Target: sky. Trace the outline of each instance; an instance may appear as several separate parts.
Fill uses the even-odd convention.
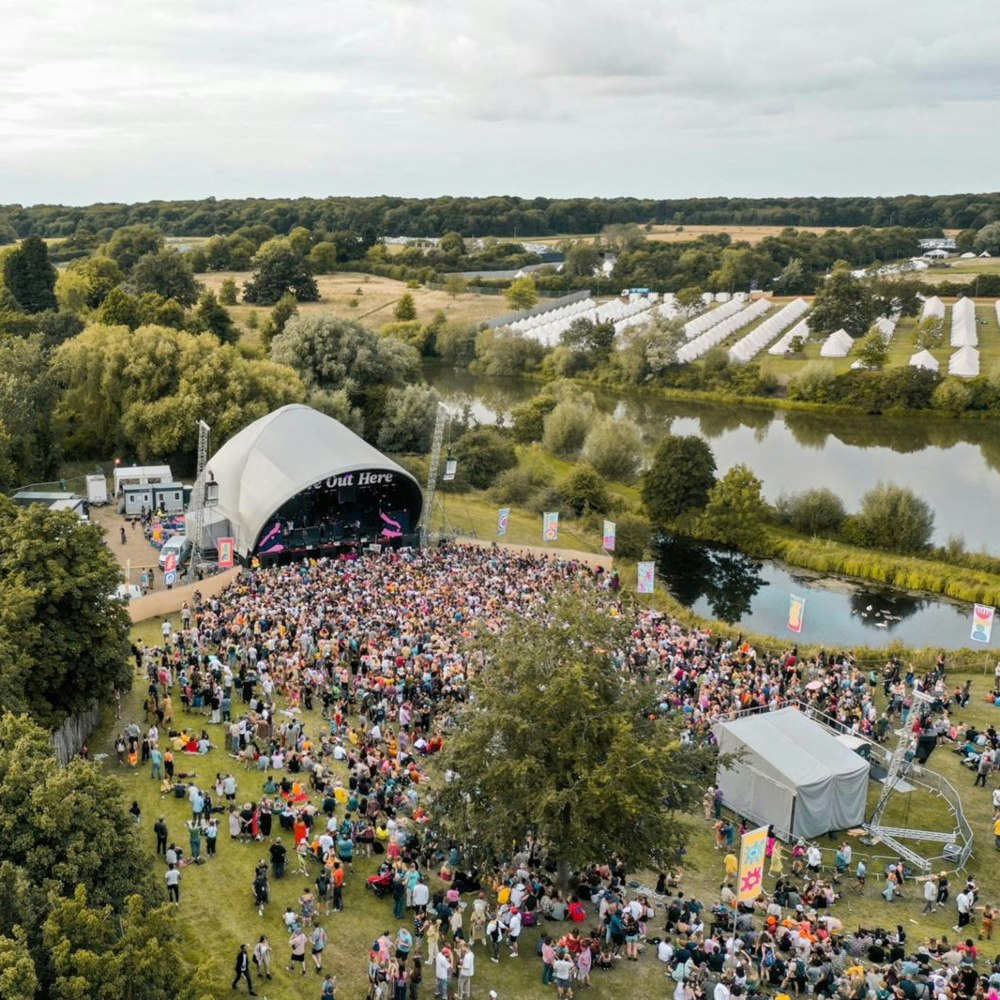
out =
[[[365,195],[635,196],[640,197],[935,194],[994,190],[1000,141],[1000,22],[995,0],[943,3],[938,0],[539,0],[234,0],[54,0],[29,4],[0,1],[0,203],[125,201],[207,197]]]

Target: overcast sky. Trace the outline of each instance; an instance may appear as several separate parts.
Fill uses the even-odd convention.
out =
[[[25,4],[4,0],[0,48],[0,203],[132,201],[154,198],[391,194],[404,195],[647,196],[947,193],[996,189],[1000,112],[1000,13],[995,0],[757,0],[316,0],[54,0]]]

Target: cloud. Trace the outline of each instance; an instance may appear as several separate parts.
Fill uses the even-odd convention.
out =
[[[0,128],[5,154],[4,198],[11,201],[109,199],[252,193],[466,193],[691,195],[975,190],[991,188],[998,141],[987,126],[1000,112],[1000,75],[994,71],[1000,23],[972,23],[967,10],[924,0],[831,0],[822,6],[794,0],[636,0],[621,6],[602,0],[500,0],[490,5],[444,0],[298,0],[290,4],[245,0],[234,6],[214,0],[93,0],[86,4],[52,0],[8,15],[0,42]],[[961,157],[942,138],[967,119],[985,127],[966,130]]]

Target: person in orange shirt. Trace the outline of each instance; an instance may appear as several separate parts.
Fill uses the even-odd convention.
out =
[[[294,824],[294,836],[296,847],[302,842],[306,840],[308,835],[308,829],[305,822],[301,816],[298,816]]]
[[[333,907],[335,911],[343,911],[343,890],[345,875],[344,870],[339,860],[335,860],[332,873],[333,899]]]

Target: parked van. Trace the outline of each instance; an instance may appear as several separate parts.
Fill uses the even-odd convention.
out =
[[[178,568],[182,567],[191,556],[192,548],[192,542],[184,535],[174,535],[165,542],[160,550],[159,559],[159,566],[163,568],[169,555],[174,553],[177,557],[177,564]]]

